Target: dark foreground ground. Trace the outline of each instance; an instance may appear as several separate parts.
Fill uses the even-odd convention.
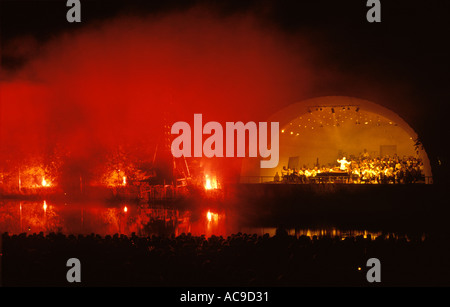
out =
[[[448,187],[433,185],[374,185],[240,185],[226,190],[224,200],[219,204],[239,212],[238,218],[252,220],[258,225],[274,224],[289,227],[309,224],[363,229],[408,234],[398,237],[381,236],[376,238],[352,237],[295,237],[286,235],[281,229],[274,237],[238,233],[228,237],[213,236],[208,238],[186,234],[176,237],[153,236],[147,237],[116,235],[103,237],[94,234],[87,236],[56,234],[10,235],[4,234],[2,240],[2,286],[73,286],[66,279],[67,268],[66,263],[69,258],[79,258],[81,264],[81,286],[318,286],[361,286],[374,285],[367,281],[366,274],[369,269],[366,264],[369,258],[378,258],[381,263],[381,286],[450,286],[450,232],[448,226]]]
[[[70,258],[78,258],[81,263],[81,282],[80,286],[369,286],[366,275],[369,268],[365,265],[368,259],[374,257],[380,259],[381,265],[381,286],[450,286],[449,238],[427,238],[419,237],[405,238],[379,237],[375,238],[351,237],[325,237],[289,236],[279,230],[274,237],[243,234],[239,233],[226,238],[214,236],[207,238],[183,234],[177,237],[143,237],[118,235],[102,237],[97,235],[79,236],[57,234],[11,235],[3,234],[3,286],[73,286],[66,279],[67,268],[66,261]]]

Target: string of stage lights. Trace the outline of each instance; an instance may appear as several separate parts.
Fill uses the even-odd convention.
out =
[[[351,124],[371,127],[375,125],[379,127],[388,126],[397,126],[397,124],[381,116],[372,113],[360,111],[360,107],[356,105],[341,105],[323,106],[317,105],[319,106],[310,106],[307,113],[291,121],[288,126],[282,129],[280,133],[298,136],[302,130],[310,130],[319,129],[327,127],[339,127],[346,124]]]

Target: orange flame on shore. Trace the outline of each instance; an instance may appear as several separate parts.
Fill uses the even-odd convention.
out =
[[[50,186],[50,183],[46,181],[44,177],[43,178],[41,183],[43,187],[47,187]]]
[[[219,188],[218,187],[217,180],[215,176],[214,175],[211,179],[206,173],[205,178],[205,186],[204,184],[205,190],[210,190]]]
[[[123,180],[122,184],[124,187],[127,183],[127,179],[126,176],[123,176]]]

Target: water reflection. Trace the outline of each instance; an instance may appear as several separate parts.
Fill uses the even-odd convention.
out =
[[[173,235],[177,236],[183,233],[190,233],[196,236],[204,235],[208,237],[213,235],[225,237],[238,232],[252,234],[273,236],[276,232],[276,227],[250,227],[237,223],[233,214],[211,210],[206,210],[197,212],[186,210],[178,210],[161,206],[138,205],[134,204],[107,205],[102,203],[78,204],[53,204],[47,201],[1,201],[0,206],[0,233],[7,232],[11,234],[26,233],[30,234],[42,232],[46,234],[52,232],[60,232],[66,234],[89,234],[94,233],[104,236],[118,233],[128,235],[134,233],[140,236],[163,235]],[[305,235],[311,237],[327,236],[344,238],[350,236],[360,236],[373,239],[382,236],[398,236],[379,232],[372,232],[365,230],[343,230],[334,228],[326,229],[308,229],[296,228],[287,230],[290,235],[300,236]]]
[[[130,234],[134,232],[138,235],[177,235],[190,232],[196,235],[223,235],[228,234],[224,227],[225,217],[214,212],[194,214],[190,211],[181,211],[160,206],[140,206],[133,204],[125,204],[110,206],[101,203],[79,204],[53,204],[45,200],[41,202],[25,201],[0,201],[0,231],[15,234],[21,233],[60,232],[67,234],[87,234],[94,233],[102,235],[113,234]]]

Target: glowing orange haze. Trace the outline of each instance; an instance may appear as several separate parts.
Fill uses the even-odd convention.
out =
[[[27,63],[19,72],[9,72],[7,81],[1,83],[1,145],[9,151],[19,153],[48,152],[58,143],[69,148],[72,157],[92,159],[104,151],[123,143],[136,144],[144,140],[150,143],[158,141],[162,133],[161,127],[164,120],[171,124],[178,120],[190,121],[195,112],[203,113],[206,121],[255,121],[266,120],[269,115],[283,106],[297,100],[310,85],[311,76],[309,66],[304,60],[307,48],[302,42],[293,41],[270,28],[262,29],[253,18],[243,16],[222,18],[212,17],[207,13],[195,9],[187,12],[159,17],[138,18],[126,17],[83,28],[56,38],[40,47],[38,55]]]

